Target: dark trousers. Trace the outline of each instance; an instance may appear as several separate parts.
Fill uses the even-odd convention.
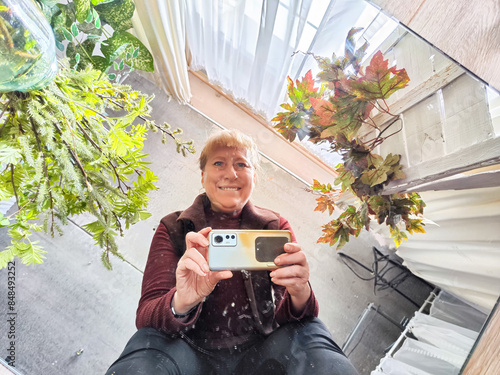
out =
[[[334,341],[325,325],[317,317],[282,326],[267,337],[248,348],[225,349],[205,351],[193,347],[181,338],[172,338],[150,327],[140,329],[129,341],[120,357],[108,370],[106,375],[170,374],[187,375],[228,375],[233,374],[244,375],[248,374],[265,375],[306,375],[322,374],[335,375],[357,375],[358,373]]]

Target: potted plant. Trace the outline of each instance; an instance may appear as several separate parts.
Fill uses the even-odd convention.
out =
[[[109,253],[120,255],[114,238],[131,225],[150,216],[147,211],[148,193],[155,188],[157,178],[144,159],[143,143],[149,131],[161,132],[164,141],[171,139],[176,143],[177,151],[183,155],[194,152],[192,142],[179,139],[180,129],[171,129],[168,124],[157,124],[149,118],[151,97],[123,84],[123,79],[134,69],[153,71],[153,59],[146,47],[128,31],[135,7],[131,0],[76,0],[61,4],[48,0],[39,0],[38,4],[54,30],[56,47],[67,56],[58,62],[58,72],[49,84],[29,90],[3,90],[0,95],[0,200],[16,199],[14,212],[7,216],[0,214],[0,227],[8,227],[11,244],[0,253],[0,269],[18,257],[26,264],[42,263],[44,250],[31,237],[33,231],[45,230],[52,235],[62,232],[61,228],[73,214],[90,213],[96,219],[83,226],[103,250],[102,259],[107,268],[111,268]],[[1,5],[0,16],[5,24],[9,21],[7,5]]]
[[[374,54],[366,69],[360,64],[367,48],[367,42],[357,49],[353,38],[361,29],[355,28],[350,30],[346,39],[344,56],[333,55],[331,59],[314,56],[321,70],[314,79],[310,70],[302,80],[294,83],[289,77],[288,90],[289,102],[281,105],[285,110],[273,118],[275,129],[288,140],[305,139],[310,142],[328,144],[328,151],[340,153],[343,162],[336,166],[337,177],[333,184],[323,184],[315,180],[311,189],[320,194],[316,210],[333,214],[337,208],[341,211],[338,217],[323,225],[323,233],[318,242],[336,245],[338,250],[347,243],[353,234],[356,238],[363,228],[369,229],[371,220],[388,225],[396,246],[408,238],[406,233],[424,232],[422,215],[425,204],[417,193],[384,194],[384,187],[392,181],[404,178],[400,155],[388,154],[385,158],[375,153],[375,148],[388,138],[401,130],[399,116],[392,115],[386,100],[395,92],[407,86],[409,79],[405,69],[390,67],[380,51]],[[391,114],[392,120],[384,124],[376,124],[371,114],[374,110]],[[337,205],[340,195],[351,194],[356,198],[353,204]]]

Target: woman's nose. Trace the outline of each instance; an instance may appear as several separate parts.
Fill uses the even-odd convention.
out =
[[[236,179],[238,177],[236,169],[232,166],[229,166],[226,170],[226,174],[227,178],[234,179]]]

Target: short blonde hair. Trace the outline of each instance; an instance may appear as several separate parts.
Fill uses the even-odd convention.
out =
[[[257,147],[253,139],[240,131],[232,129],[233,130],[225,130],[219,131],[211,135],[208,139],[200,155],[199,160],[200,169],[203,171],[210,155],[219,147],[225,147],[245,149],[247,151],[247,155],[250,162],[255,169],[259,168],[260,158]]]

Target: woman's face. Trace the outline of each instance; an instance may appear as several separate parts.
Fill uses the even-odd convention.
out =
[[[208,158],[204,169],[202,172],[202,184],[211,203],[212,209],[217,212],[222,212],[235,214],[240,212],[249,199],[254,187],[255,179],[255,170],[247,157],[247,152],[245,149],[225,147],[218,147]]]

